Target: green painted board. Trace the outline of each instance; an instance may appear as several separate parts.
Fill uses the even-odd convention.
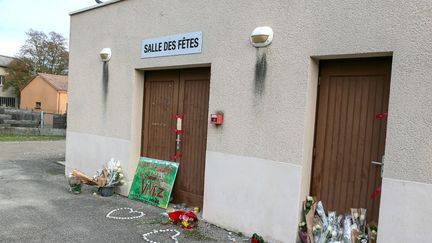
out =
[[[144,157],[140,157],[131,188],[130,187],[129,198],[143,201],[149,204],[166,209],[167,208],[172,190],[177,173],[179,165],[178,163],[167,161]]]

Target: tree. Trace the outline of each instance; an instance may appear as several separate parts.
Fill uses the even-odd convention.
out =
[[[33,65],[27,60],[18,59],[14,59],[9,65],[7,74],[5,77],[4,88],[7,89],[10,87],[13,87],[16,96],[20,98],[20,93],[21,89],[25,87],[25,86],[28,82],[33,76],[32,71],[31,72],[32,68]]]
[[[19,97],[20,91],[30,80],[33,77],[38,73],[61,74],[67,74],[68,68],[68,55],[66,39],[61,35],[55,32],[50,32],[47,36],[44,32],[31,29],[26,33],[27,39],[22,47],[21,47],[19,52],[14,61],[12,61],[9,67],[8,74],[6,75],[4,84],[5,88],[13,87],[17,96]]]

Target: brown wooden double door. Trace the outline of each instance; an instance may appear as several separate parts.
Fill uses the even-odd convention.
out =
[[[380,59],[369,59],[326,61],[320,63],[320,76],[313,166],[311,190],[311,195],[315,195],[322,201],[327,210],[343,213],[348,212],[350,208],[367,208],[367,221],[373,220],[378,221],[380,196],[371,197],[375,190],[381,186],[381,166],[371,161],[381,162],[384,155],[387,119],[379,115],[387,112],[390,86],[391,58],[382,58]]]
[[[191,206],[197,206],[202,207],[203,201],[206,146],[207,134],[209,93],[210,68],[195,68],[193,69],[151,71],[145,73],[144,98],[144,109],[142,143],[142,155],[146,157],[179,162],[180,164],[173,191],[174,202],[181,203],[186,203]],[[181,142],[176,142],[177,117],[182,117],[182,127],[183,133],[179,132]]]

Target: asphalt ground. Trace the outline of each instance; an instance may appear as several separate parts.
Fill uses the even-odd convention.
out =
[[[65,147],[65,140],[59,141],[15,142],[0,142],[0,242],[145,242],[235,242],[244,242],[246,237],[230,232],[200,220],[197,228],[193,230],[182,230],[179,226],[170,224],[166,225],[160,224],[168,218],[162,214],[166,211],[116,194],[110,197],[103,197],[96,194],[97,188],[84,185],[81,194],[75,195],[69,192],[69,187],[64,172],[64,166],[56,162],[64,161]],[[170,237],[179,233],[175,240]],[[113,211],[108,218],[106,215]],[[142,234],[146,234],[147,241]],[[129,208],[136,212],[131,213]],[[123,208],[129,209],[116,210]]]

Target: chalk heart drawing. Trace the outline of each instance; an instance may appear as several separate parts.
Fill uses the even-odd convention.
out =
[[[170,229],[163,229],[159,230],[154,230],[151,232],[150,232],[143,234],[143,237],[146,242],[153,243],[160,243],[162,242],[154,241],[149,239],[148,236],[160,234],[168,232],[168,233],[173,232],[171,233],[175,233],[170,236],[174,243],[178,243],[178,239],[177,238],[180,234],[180,232],[176,230]],[[164,242],[166,242],[165,240]]]
[[[124,220],[128,220],[140,218],[144,216],[145,215],[144,213],[140,211],[136,211],[131,208],[130,208],[124,207],[126,208],[118,208],[111,211],[105,216],[108,218]],[[121,212],[125,211],[129,214],[126,216],[113,216],[113,214],[120,215],[124,215],[126,214]]]

